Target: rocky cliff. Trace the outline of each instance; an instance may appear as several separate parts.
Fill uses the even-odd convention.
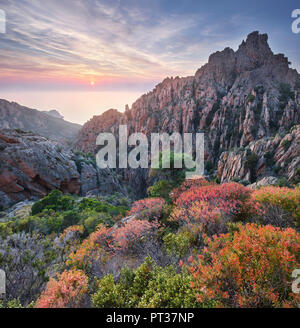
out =
[[[96,151],[95,139],[99,133],[110,131],[117,134],[118,124],[127,124],[131,132],[142,132],[148,135],[152,132],[181,132],[205,132],[206,142],[206,159],[218,172],[219,178],[224,181],[234,178],[254,181],[261,176],[277,173],[285,176],[290,180],[297,179],[300,153],[299,134],[300,112],[300,76],[296,70],[290,68],[289,60],[282,54],[275,55],[269,47],[267,35],[253,32],[242,42],[237,51],[227,48],[210,56],[207,64],[200,68],[194,76],[183,78],[167,78],[151,92],[142,96],[133,104],[131,110],[127,107],[124,115],[112,109],[99,117],[95,117],[82,128],[75,144],[75,148],[85,151]],[[264,155],[270,152],[274,158],[268,160]]]
[[[217,178],[221,181],[242,180],[253,183],[262,179],[275,181],[277,177],[285,177],[291,182],[300,182],[300,77],[296,70],[290,69],[288,59],[281,54],[274,55],[267,42],[268,36],[254,32],[249,35],[236,52],[229,48],[211,55],[207,64],[198,70],[194,76],[183,78],[167,78],[152,91],[144,95],[133,104],[131,110],[127,105],[124,114],[112,109],[99,116],[93,117],[78,133],[73,147],[81,152],[74,153],[67,147],[65,141],[73,138],[78,127],[61,119],[2,100],[0,100],[1,127],[14,129],[0,129],[0,207],[6,207],[18,201],[41,198],[51,190],[56,189],[84,196],[89,195],[103,195],[121,191],[126,196],[132,189],[139,197],[143,196],[149,183],[147,170],[138,169],[114,170],[98,170],[93,154],[96,150],[96,138],[100,132],[111,132],[117,136],[119,124],[127,124],[130,133],[142,132],[148,135],[153,132],[173,132],[188,133],[205,132],[205,146],[206,174]],[[38,133],[24,132],[20,130],[31,130]],[[62,138],[62,143],[56,140]]]
[[[126,196],[127,190],[122,185],[117,175],[107,170],[99,170],[91,158],[84,157],[79,154],[75,154],[69,149],[59,142],[50,140],[35,134],[6,129],[0,130],[0,209],[8,207],[13,204],[25,200],[36,200],[48,194],[51,190],[58,189],[66,193],[76,194],[84,196],[101,194],[102,195],[111,194],[115,192],[123,192]]]
[[[0,98],[0,129],[19,129],[26,132],[31,131],[45,137],[65,143],[72,142],[77,134],[81,127],[80,125],[65,121],[61,115],[55,110],[47,112],[43,112],[25,107],[13,102],[9,102]]]

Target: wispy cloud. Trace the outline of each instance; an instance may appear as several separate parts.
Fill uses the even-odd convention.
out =
[[[194,52],[195,37],[191,37],[204,19],[198,14],[176,14],[166,15],[162,13],[153,11],[153,6],[137,7],[127,6],[121,1],[105,1],[87,0],[69,1],[53,0],[49,1],[7,0],[5,6],[8,16],[8,32],[1,41],[0,66],[3,76],[12,76],[25,75],[30,71],[33,78],[65,77],[84,80],[93,78],[99,80],[109,77],[120,78],[159,79],[166,75],[192,74],[201,62],[199,53],[208,51],[209,45],[204,39],[210,35],[199,30],[197,39],[202,38],[203,43],[198,43],[198,54]]]
[[[177,1],[157,0],[146,1],[130,0],[54,0],[49,1],[39,0],[0,0],[0,7],[7,11],[7,34],[1,36],[0,63],[1,77],[2,81],[30,81],[37,84],[42,80],[46,82],[51,80],[53,84],[66,82],[81,85],[92,79],[101,84],[109,82],[118,84],[136,80],[136,84],[157,81],[168,75],[192,75],[207,59],[210,53],[226,46],[236,46],[242,35],[251,31],[249,27],[255,25],[255,20],[246,13],[235,12],[233,7],[231,14],[215,13],[200,6],[194,11],[190,10],[194,2],[188,1],[190,8],[184,10],[176,6]],[[168,3],[173,10],[164,9]]]

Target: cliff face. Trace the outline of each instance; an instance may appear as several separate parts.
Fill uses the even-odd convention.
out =
[[[61,143],[53,141],[35,134],[6,129],[0,130],[0,210],[20,201],[29,200],[36,200],[48,194],[51,190],[58,189],[66,193],[75,194],[85,196],[92,194],[96,195],[99,194],[104,195],[113,193],[117,191],[126,193],[126,189],[121,184],[114,172],[107,172],[107,170],[100,170],[90,160],[86,160],[75,154]]]
[[[87,122],[84,126],[79,132],[75,141],[75,148],[79,150],[83,151],[87,153],[90,152],[94,152],[96,148],[96,140],[99,133],[104,132],[110,132],[117,135],[119,124],[122,118],[124,116],[115,109],[110,109],[104,113],[100,116],[94,116],[91,120]]]
[[[60,189],[66,192],[77,194],[80,192],[80,177],[78,173],[70,151],[66,150],[58,142],[47,140],[46,138],[29,133],[22,133],[10,130],[0,130],[0,176],[1,204],[3,207],[11,203],[31,198],[33,196],[38,198],[46,195],[51,189]]]
[[[207,64],[198,70],[194,76],[183,78],[167,78],[151,92],[141,97],[133,104],[131,109],[127,108],[124,114],[114,111],[110,111],[99,117],[95,117],[83,127],[75,144],[75,148],[85,151],[96,151],[95,141],[98,133],[110,131],[116,133],[119,124],[127,124],[131,133],[136,132],[142,132],[148,135],[152,132],[181,132],[205,132],[206,142],[206,159],[212,162],[215,168],[219,167],[219,176],[223,181],[231,179],[234,173],[236,178],[244,179],[250,176],[250,170],[243,161],[236,158],[237,148],[245,159],[252,149],[258,157],[257,166],[253,169],[257,178],[263,171],[261,167],[264,157],[264,153],[268,151],[275,151],[275,163],[281,167],[287,154],[281,154],[282,148],[280,144],[293,126],[300,124],[300,76],[296,70],[291,69],[287,58],[283,54],[274,55],[267,42],[269,36],[253,31],[242,44],[236,52],[229,48],[211,55]],[[300,166],[294,159],[300,156],[300,145],[295,141],[293,151],[288,159],[290,165]],[[282,168],[281,173],[287,176],[290,180],[295,177],[296,169]],[[298,140],[294,131],[289,137]],[[236,168],[231,171],[230,166]]]
[[[300,169],[300,125],[294,127],[285,135],[278,134],[274,137],[266,138],[251,142],[247,153],[243,148],[233,151],[222,152],[218,164],[218,176],[221,182],[231,180],[237,177],[241,180],[253,182],[253,180],[260,179],[267,176],[278,175],[287,177],[288,180],[292,181],[300,177],[298,169]],[[253,176],[251,176],[251,164],[253,168]]]
[[[43,112],[25,107],[13,102],[9,102],[0,98],[0,129],[19,129],[25,131],[31,131],[45,137],[65,143],[72,142],[81,128],[80,125],[64,121],[62,116],[56,111]]]

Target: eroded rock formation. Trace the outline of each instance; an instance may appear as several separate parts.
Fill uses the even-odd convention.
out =
[[[142,132],[148,135],[153,132],[173,132],[188,133],[205,132],[206,142],[206,160],[211,162],[218,171],[219,178],[223,181],[229,180],[233,177],[253,181],[257,177],[266,174],[274,174],[274,169],[280,174],[285,176],[291,181],[296,178],[300,155],[299,134],[300,112],[300,76],[296,70],[290,68],[288,59],[282,54],[275,55],[269,47],[267,35],[253,32],[242,43],[236,52],[229,48],[211,55],[207,64],[200,68],[194,76],[183,78],[167,78],[151,92],[144,95],[122,114],[113,109],[100,116],[95,117],[84,126],[75,143],[75,148],[85,151],[96,151],[96,137],[101,132],[111,132],[116,134],[119,124],[127,124],[130,133]],[[257,163],[250,167],[246,165],[249,151],[253,151],[257,157]],[[271,166],[266,168],[264,154],[270,152],[275,156]],[[286,139],[291,139],[291,147],[287,147]]]

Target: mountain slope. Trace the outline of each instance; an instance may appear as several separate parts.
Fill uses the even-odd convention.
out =
[[[127,124],[131,132],[142,132],[148,135],[152,132],[181,132],[205,132],[206,142],[206,161],[211,163],[216,170],[220,159],[223,166],[230,165],[223,162],[232,160],[232,156],[225,156],[224,152],[234,153],[239,149],[245,158],[253,151],[257,151],[257,160],[250,169],[242,160],[234,164],[240,166],[236,171],[235,179],[248,179],[251,183],[261,176],[274,174],[285,175],[291,180],[297,179],[297,170],[299,166],[299,161],[293,162],[294,158],[300,158],[300,146],[297,142],[288,161],[293,163],[293,169],[286,170],[281,161],[279,170],[273,165],[268,172],[259,169],[265,160],[264,155],[266,147],[254,148],[253,143],[259,140],[263,143],[267,143],[270,139],[283,138],[289,133],[292,128],[300,123],[300,76],[296,70],[290,68],[288,59],[282,54],[274,55],[268,44],[268,36],[254,31],[242,43],[237,51],[227,48],[210,56],[208,63],[199,69],[194,76],[183,78],[167,78],[151,92],[141,97],[117,119],[112,120],[110,115],[104,113],[102,117],[95,117],[82,128],[75,144],[75,148],[85,151],[96,150],[95,140],[99,132],[116,131],[119,124]],[[225,181],[233,178],[229,170],[219,170],[219,178]],[[105,114],[108,118],[105,124]],[[295,132],[291,137],[296,138]]]
[[[14,102],[9,102],[0,98],[0,129],[18,129],[26,131],[26,132],[31,131],[45,137],[63,142],[72,142],[81,127],[80,125],[68,122],[59,117],[55,117],[52,112],[42,112],[22,106]]]

